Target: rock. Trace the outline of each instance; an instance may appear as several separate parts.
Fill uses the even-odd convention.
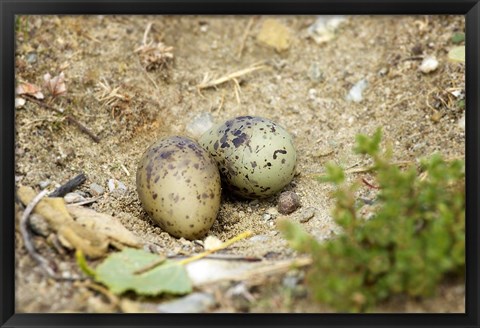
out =
[[[430,73],[434,71],[438,68],[439,63],[437,59],[433,56],[428,56],[424,58],[419,68],[419,69],[422,73],[426,74]]]
[[[260,31],[257,37],[257,41],[274,49],[278,52],[287,50],[290,46],[292,37],[290,30],[276,19],[266,19],[263,23]]]
[[[51,184],[51,181],[49,180],[43,180],[45,181],[40,181],[38,184],[41,189],[45,189],[47,187]]]
[[[315,216],[316,209],[313,207],[308,207],[304,209],[303,209],[299,215],[299,220],[301,223],[305,223],[307,222]]]
[[[288,191],[281,193],[278,202],[278,209],[279,213],[284,214],[289,214],[294,212],[300,205],[300,200],[297,194],[291,191]]]
[[[89,187],[90,194],[93,196],[97,196],[102,195],[105,191],[105,189],[103,187],[96,183],[91,183]]]
[[[24,98],[16,97],[15,100],[15,108],[21,108],[25,105],[26,101]]]
[[[118,180],[114,179],[109,179],[108,182],[108,187],[110,192],[113,192],[126,193],[127,189],[127,188],[125,185],[125,184]]]
[[[216,302],[214,296],[208,293],[203,293],[197,292],[186,296],[173,301],[161,304],[157,307],[157,311],[161,313],[200,313],[205,312],[214,306]]]
[[[80,194],[75,192],[70,192],[72,193],[67,193],[64,197],[65,202],[70,204],[71,203],[76,203],[80,202],[85,201],[85,198],[81,195]]]
[[[337,30],[346,20],[346,17],[342,15],[320,15],[317,19],[307,30],[307,35],[310,37],[318,44],[326,43],[334,38]]]
[[[212,250],[218,248],[221,244],[222,246],[222,241],[218,238],[214,236],[207,236],[204,241],[203,244],[205,250]]]
[[[34,213],[33,212],[30,216],[29,221],[29,226],[34,233],[41,236],[46,237],[52,232],[48,223],[44,217],[38,214]]]
[[[357,103],[362,101],[363,99],[362,92],[367,88],[368,84],[368,83],[366,79],[361,79],[363,80],[358,81],[350,90],[346,98],[346,100],[355,102]]]

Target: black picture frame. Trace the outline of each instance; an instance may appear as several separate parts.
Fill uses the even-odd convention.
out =
[[[480,232],[478,223],[479,211],[479,135],[480,120],[479,116],[480,72],[480,3],[476,0],[440,0],[432,1],[404,0],[400,1],[374,0],[361,1],[347,0],[304,0],[296,2],[292,0],[228,1],[215,0],[203,1],[186,0],[172,1],[133,1],[85,0],[79,1],[57,0],[28,1],[18,0],[2,0],[0,10],[1,87],[0,92],[1,105],[0,116],[0,184],[1,188],[0,207],[1,247],[0,292],[0,327],[113,327],[130,326],[153,327],[203,326],[254,327],[277,326],[282,327],[313,326],[338,327],[357,326],[414,327],[479,327],[479,301],[479,248]],[[466,248],[467,260],[466,283],[466,314],[461,314],[252,314],[242,315],[238,314],[180,315],[171,314],[153,315],[130,314],[126,315],[86,314],[15,314],[14,308],[14,74],[14,15],[37,15],[58,14],[234,14],[390,14],[465,14],[466,22],[466,185],[467,190],[466,205]]]

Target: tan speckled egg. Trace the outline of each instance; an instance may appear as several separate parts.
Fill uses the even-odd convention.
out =
[[[234,193],[245,198],[264,198],[273,195],[290,183],[294,176],[296,165],[296,152],[292,138],[286,130],[274,122],[265,118],[250,116],[240,116],[213,127],[202,135],[199,140],[200,145],[209,151],[219,167],[221,176],[228,188]]]
[[[221,185],[219,172],[213,160],[205,150],[197,143],[189,138],[174,136],[159,140],[150,146],[143,155],[138,166],[136,178],[137,191],[142,205],[152,220],[160,226],[163,230],[176,237],[183,237],[187,239],[197,239],[203,237],[213,225],[219,211],[221,194]]]

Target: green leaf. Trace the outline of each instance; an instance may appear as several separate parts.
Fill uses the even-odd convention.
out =
[[[105,285],[114,293],[119,294],[131,290],[138,294],[147,295],[158,295],[163,293],[176,294],[185,294],[192,291],[192,285],[190,280],[183,265],[177,262],[166,260],[160,256],[141,250],[130,248],[125,248],[120,252],[112,254],[101,264],[96,269],[95,276],[95,280]]]
[[[448,56],[449,60],[453,61],[454,62],[465,62],[465,46],[458,46],[453,48],[449,51]]]
[[[462,32],[458,32],[453,34],[451,39],[453,44],[458,44],[464,41],[465,39],[465,33]]]

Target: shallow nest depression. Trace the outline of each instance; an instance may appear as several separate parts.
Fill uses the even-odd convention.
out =
[[[331,218],[333,187],[318,182],[315,177],[323,173],[326,162],[333,161],[345,168],[359,168],[370,164],[352,152],[356,133],[372,134],[378,126],[382,128],[385,142],[393,147],[394,161],[411,161],[439,151],[447,158],[464,157],[465,142],[463,94],[464,90],[465,64],[448,61],[447,54],[452,45],[452,34],[465,31],[463,16],[365,16],[345,17],[342,23],[325,31],[312,29],[317,20],[315,16],[238,17],[180,16],[24,16],[17,21],[16,82],[37,85],[44,98],[34,92],[24,95],[25,102],[16,108],[15,178],[17,186],[54,189],[83,171],[88,180],[74,191],[86,200],[92,197],[92,182],[104,189],[95,201],[83,206],[114,217],[154,251],[170,256],[194,254],[203,250],[201,242],[173,238],[151,222],[141,207],[135,188],[135,174],[140,157],[151,143],[163,136],[192,134],[187,127],[200,113],[210,113],[215,123],[243,115],[265,116],[283,126],[293,136],[298,156],[297,174],[285,190],[294,192],[300,197],[301,207],[286,217],[300,221],[305,229],[322,241],[341,233]],[[117,297],[84,283],[48,279],[25,249],[21,234],[16,232],[16,312],[159,312],[160,303],[171,301],[172,297],[139,298],[130,293]],[[208,234],[224,241],[249,229],[256,235],[236,243],[220,254],[264,260],[288,260],[298,257],[276,229],[276,220],[283,217],[277,210],[278,195],[264,200],[245,201],[224,193],[219,216]],[[228,281],[196,290],[214,296],[211,306],[196,310],[202,312],[329,312],[329,307],[311,301],[308,290],[301,284],[301,272],[275,274],[255,282],[247,280],[242,283]],[[376,311],[401,312],[464,312],[464,285],[458,282],[444,282],[435,298],[420,300],[395,298],[378,307]],[[40,253],[54,263],[58,271],[68,275],[80,275],[73,252],[58,248],[51,237],[33,235],[32,242]],[[347,97],[352,87],[362,80],[367,81],[360,100]],[[422,59],[434,56],[439,66],[430,72],[420,70]],[[280,35],[267,33],[272,19],[281,26]],[[368,173],[349,173],[347,179],[369,178]],[[298,277],[296,293],[291,292],[291,276]],[[314,215],[307,220],[302,219],[313,207]],[[65,79],[51,83],[63,71]],[[24,208],[17,206],[17,222]],[[108,185],[111,178],[119,182]]]

